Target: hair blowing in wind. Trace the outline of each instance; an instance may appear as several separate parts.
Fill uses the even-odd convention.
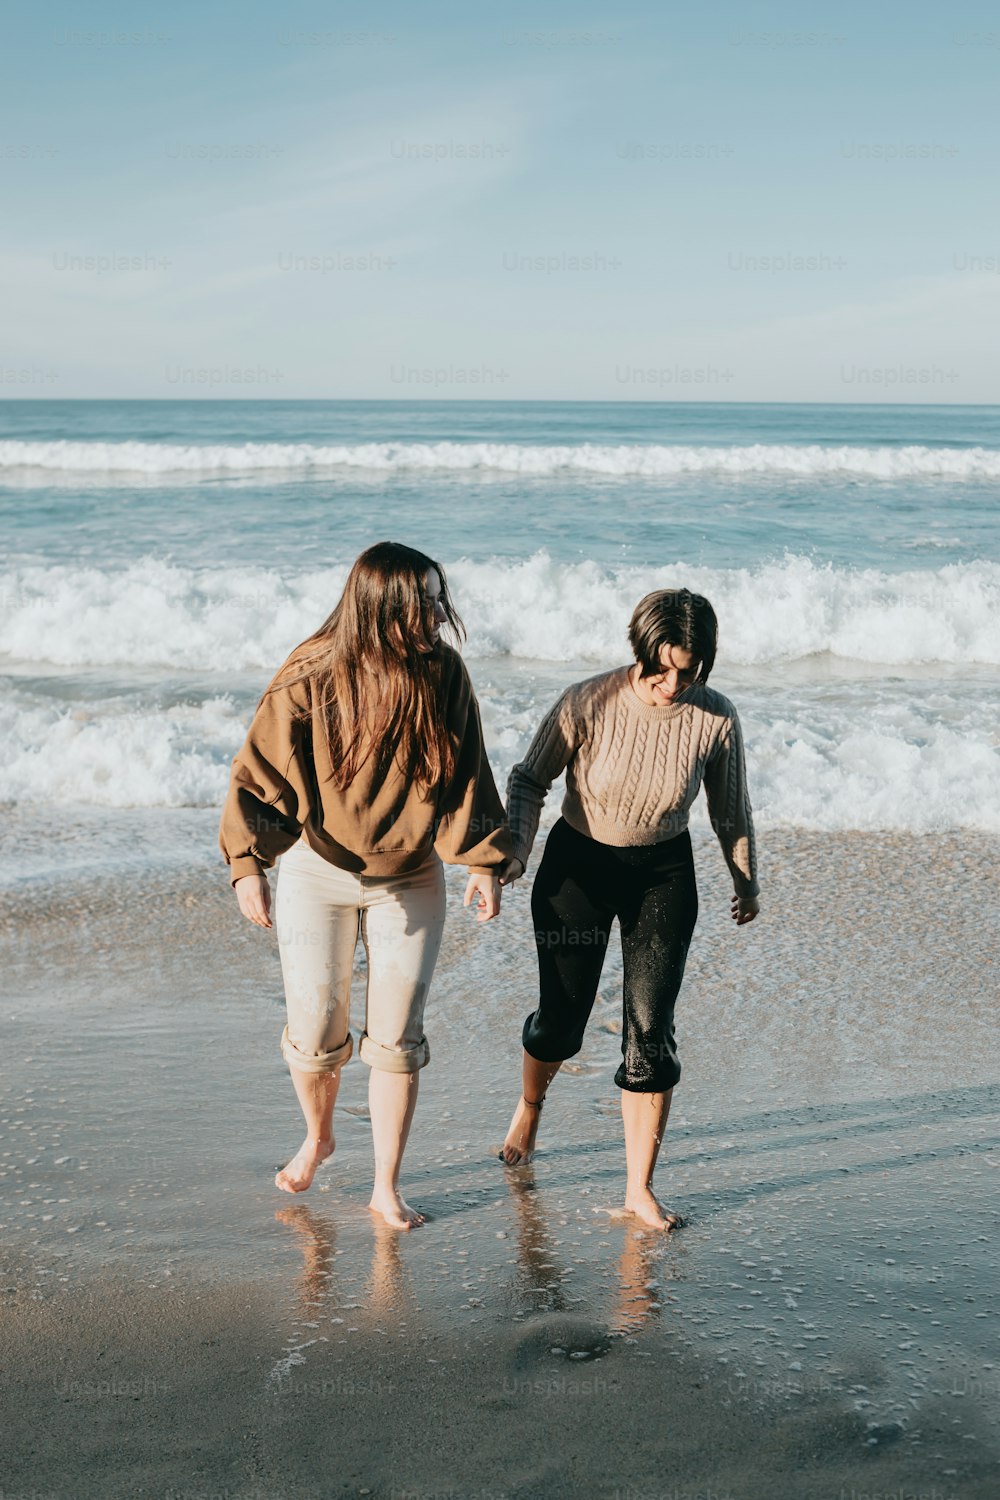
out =
[[[452,631],[464,637],[464,627],[449,595],[444,568],[435,560],[404,544],[388,541],[368,547],[353,564],[339,602],[317,631],[293,654],[298,673],[279,675],[282,684],[309,678],[316,701],[322,706],[336,787],[344,790],[374,753],[380,778],[396,758],[409,779],[428,789],[448,782],[454,772],[455,750],[445,724],[445,706],[442,700],[442,650],[433,643],[434,607],[425,590],[426,573],[433,568],[442,582],[440,600]]]

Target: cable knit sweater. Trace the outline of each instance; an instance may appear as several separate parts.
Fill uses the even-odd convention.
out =
[[[711,820],[739,896],[758,895],[754,831],[747,787],[740,724],[733,703],[709,686],[697,683],[686,690],[682,702],[661,706],[645,705],[632,688],[625,666],[569,686],[543,720],[523,760],[513,767],[508,784],[508,816],[516,855],[526,867],[536,834],[543,802],[552,782],[566,769],[566,789],[561,815],[574,829],[600,842],[619,847],[649,845],[667,840],[685,830],[699,788],[704,783]]]

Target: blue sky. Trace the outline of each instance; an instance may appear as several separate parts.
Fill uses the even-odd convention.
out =
[[[8,15],[0,159],[4,188],[2,396],[435,397],[996,402],[1000,248],[996,179],[1000,21],[988,6],[664,5],[293,5],[177,0],[168,8],[79,3]]]

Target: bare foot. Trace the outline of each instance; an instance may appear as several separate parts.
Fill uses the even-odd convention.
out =
[[[288,1193],[298,1193],[307,1190],[311,1184],[317,1167],[332,1154],[335,1148],[335,1142],[332,1136],[326,1139],[318,1139],[307,1137],[294,1157],[275,1176],[275,1185]]]
[[[401,1230],[408,1230],[425,1222],[423,1215],[408,1205],[397,1188],[375,1184],[369,1206],[370,1210],[379,1214],[390,1227]]]
[[[534,1156],[542,1102],[530,1102],[522,1095],[515,1110],[504,1144],[500,1152],[500,1157],[507,1165],[528,1165]]]
[[[625,1212],[633,1215],[652,1228],[663,1231],[669,1231],[683,1225],[683,1219],[679,1214],[666,1211],[658,1201],[649,1187],[628,1190],[625,1202]]]

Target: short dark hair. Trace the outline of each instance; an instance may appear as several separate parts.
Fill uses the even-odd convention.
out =
[[[629,640],[643,677],[656,675],[661,671],[660,652],[664,645],[677,646],[691,652],[699,664],[696,681],[706,683],[714,665],[718,639],[718,623],[714,609],[707,599],[686,589],[668,590],[656,590],[645,596],[636,607],[629,624]]]

